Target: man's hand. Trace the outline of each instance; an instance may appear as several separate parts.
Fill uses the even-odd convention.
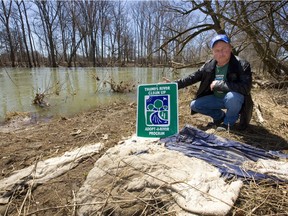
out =
[[[172,80],[167,79],[169,78],[163,77],[162,76],[163,82],[168,83],[172,82],[170,81]]]
[[[213,89],[215,85],[215,84],[219,81],[215,80],[210,84],[210,88],[212,92],[213,90]]]

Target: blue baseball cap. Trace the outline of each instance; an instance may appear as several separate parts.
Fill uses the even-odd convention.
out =
[[[220,35],[216,35],[211,41],[211,45],[210,43],[212,49],[213,47],[214,46],[216,42],[221,41],[226,42],[224,43],[230,44],[230,40],[227,35],[223,34],[218,34]]]

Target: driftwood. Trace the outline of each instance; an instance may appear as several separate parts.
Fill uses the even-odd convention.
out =
[[[134,89],[136,85],[134,84],[126,83],[123,81],[122,81],[119,83],[117,83],[111,79],[110,81],[106,80],[105,82],[104,80],[104,84],[108,83],[109,85],[110,83],[111,89],[113,92],[122,93],[132,92]]]
[[[257,103],[255,103],[255,109],[258,120],[259,123],[262,124],[263,124],[265,120],[264,119],[262,116],[261,108],[259,104]]]
[[[16,171],[10,176],[6,178],[0,180],[0,206],[9,203],[10,199],[17,194],[23,193],[27,189],[32,187],[34,188],[41,184],[42,184],[67,172],[75,167],[85,158],[87,158],[99,152],[103,147],[103,143],[96,143],[94,144],[89,144],[75,149],[69,152],[65,152],[65,154],[61,156],[50,158],[44,161],[39,161],[32,165],[28,167]]]
[[[275,82],[271,81],[255,80],[253,82],[257,84],[262,88],[272,88],[279,89],[288,88],[288,81],[284,80],[286,81]]]
[[[44,100],[45,94],[43,93],[36,93],[35,98],[33,100],[33,104],[35,105],[39,105],[41,107],[46,107],[50,106],[49,103]]]
[[[173,68],[176,69],[181,69],[186,68],[190,67],[188,68],[198,67],[204,64],[205,62],[192,63],[192,64],[185,65],[184,63],[180,63],[172,61],[169,62],[171,63]]]

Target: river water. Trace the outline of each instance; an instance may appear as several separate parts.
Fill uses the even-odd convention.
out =
[[[192,72],[192,69],[182,69],[174,73],[171,68],[142,68],[134,67],[120,68],[116,67],[106,68],[68,68],[60,67],[58,68],[0,68],[0,122],[3,122],[7,113],[14,112],[27,112],[36,117],[49,118],[53,116],[67,116],[91,109],[100,104],[104,104],[112,103],[118,100],[123,100],[136,102],[137,98],[137,85],[142,84],[161,83],[163,75],[173,80]],[[121,83],[128,86],[129,91],[122,93],[116,93],[111,90],[111,86],[108,82],[112,80],[117,84]],[[50,105],[42,107],[33,104],[36,93],[44,93],[45,97],[44,100]],[[132,88],[133,84],[136,87]]]

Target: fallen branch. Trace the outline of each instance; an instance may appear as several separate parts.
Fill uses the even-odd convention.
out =
[[[277,82],[267,81],[257,80],[252,81],[257,84],[262,88],[267,88],[282,89],[288,88],[288,81],[283,81]]]
[[[1,179],[0,182],[0,204],[7,204],[12,196],[20,189],[25,191],[27,188],[32,189],[38,185],[48,181],[65,173],[78,165],[83,159],[100,152],[99,151],[103,148],[103,143],[97,143],[95,144],[91,144],[80,147],[68,152],[61,156],[50,158],[44,161],[39,161],[35,164],[17,171],[7,178]],[[23,204],[25,203],[26,197],[24,198]],[[22,209],[22,204],[21,209]]]
[[[33,100],[33,104],[35,105],[39,105],[41,107],[46,107],[50,106],[49,103],[44,100],[45,94],[43,93],[36,93],[35,98]]]
[[[119,83],[117,83],[111,79],[109,82],[108,80],[104,82],[104,84],[108,83],[110,85],[113,92],[122,93],[132,92],[134,90],[135,86],[135,84],[132,84],[126,83],[123,81],[122,81]]]
[[[262,116],[262,114],[261,109],[259,104],[255,104],[255,110],[257,115],[258,121],[260,124],[263,124],[265,120],[264,119]]]
[[[189,68],[198,67],[204,64],[205,62],[192,63],[192,64],[185,65],[185,64],[172,61],[171,62],[172,66],[174,69],[178,69]]]

